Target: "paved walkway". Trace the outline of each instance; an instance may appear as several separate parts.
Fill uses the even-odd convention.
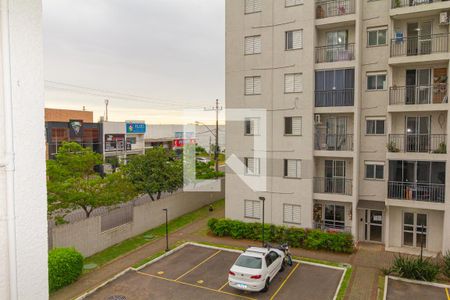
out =
[[[393,258],[393,254],[384,251],[381,245],[364,244],[360,244],[356,253],[351,255],[325,252],[321,251],[311,251],[303,249],[291,249],[292,255],[342,263],[348,263],[353,265],[353,272],[348,291],[345,299],[352,300],[356,300],[377,299],[377,292],[379,269],[383,267],[388,267]],[[79,296],[102,283],[127,268],[160,251],[165,248],[165,239],[161,238],[145,245],[140,248],[113,261],[92,272],[82,276],[77,282],[54,293],[50,298],[54,300],[65,299],[72,299]],[[222,217],[224,213],[223,209],[211,213],[208,217],[194,222],[170,234],[170,243],[173,245],[180,241],[206,242],[241,247],[261,244],[258,242],[247,240],[234,240],[230,238],[222,238],[206,235],[206,224],[208,219],[212,217]]]

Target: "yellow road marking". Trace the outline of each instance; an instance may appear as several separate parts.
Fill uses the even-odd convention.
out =
[[[450,300],[450,296],[448,288],[445,288],[446,295],[448,300]]]
[[[219,290],[220,291],[227,286],[229,282],[228,281],[220,287]]]
[[[219,250],[213,254],[205,259],[201,262],[183,274],[174,280],[178,280],[180,279],[186,275],[193,271],[200,266],[218,254],[223,250]]]
[[[273,300],[275,297],[279,292],[288,280],[290,277],[296,270],[299,266],[300,265],[298,262],[297,264],[291,271],[279,287],[276,291],[272,296],[270,299],[271,300]]]
[[[256,298],[252,298],[244,296],[237,294],[227,292],[213,289],[211,288],[206,287],[188,283],[158,276],[141,272],[142,271],[136,271],[136,273],[146,276],[154,278],[171,282],[184,285],[193,287],[210,291],[218,293],[225,294],[249,300],[257,300]]]

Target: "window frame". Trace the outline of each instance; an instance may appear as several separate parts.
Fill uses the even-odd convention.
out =
[[[303,73],[299,72],[297,73],[285,73],[284,76],[284,93],[287,94],[302,93],[303,91]],[[287,91],[287,77],[290,77],[288,76],[292,76],[292,91]],[[295,88],[296,87],[296,83],[295,82],[298,75],[300,78],[300,90],[297,91]]]
[[[384,117],[366,117],[366,122],[365,135],[370,136],[381,136],[386,135],[386,118]],[[382,121],[383,123],[383,133],[378,133],[377,130],[377,123],[379,122]],[[369,133],[368,130],[369,129],[368,122],[374,122],[374,127],[373,125],[374,131],[374,133]]]
[[[260,136],[260,118],[256,117],[246,117],[244,120],[244,136]],[[253,127],[254,131],[249,133],[247,131],[247,122],[253,122],[251,121],[254,121],[257,126],[253,125]],[[250,123],[250,132],[252,128]],[[255,128],[257,129],[255,132]]]
[[[260,176],[261,174],[261,163],[260,158],[256,157],[244,157],[244,161],[245,169],[244,174],[247,176]],[[257,164],[257,171],[259,172],[250,173],[248,163],[249,163],[249,159],[255,160],[254,161],[254,167],[256,162]],[[254,169],[253,171],[255,171]]]
[[[262,36],[260,35],[254,35],[250,36],[245,36],[244,39],[244,55],[257,55],[262,53]],[[247,48],[247,39],[253,39],[253,52],[249,53],[246,52]],[[255,39],[258,38],[259,38],[260,50],[259,52],[255,52]]]
[[[429,236],[429,217],[428,213],[424,212],[416,212],[410,211],[404,210],[406,211],[402,211],[402,246],[410,248],[420,248],[420,243],[417,239],[418,234],[422,235],[421,227],[418,223],[418,215],[424,215],[426,218],[426,226],[424,226],[424,230],[423,234],[425,237],[424,249],[427,249],[429,241],[428,234]],[[405,245],[405,232],[413,234],[413,238],[412,245]],[[413,214],[413,224],[405,224],[405,214]],[[405,230],[405,226],[412,227],[412,230]]]
[[[366,75],[366,91],[370,92],[377,91],[386,91],[387,89],[387,72],[367,72]],[[369,88],[369,77],[375,77],[375,88]],[[379,77],[383,77],[384,75],[384,83],[383,88],[378,88],[379,78]]]
[[[302,136],[303,126],[302,120],[302,116],[285,116],[284,119],[284,136]],[[298,134],[294,133],[293,126],[293,119],[299,119],[300,121],[300,131]],[[291,119],[290,123],[291,127],[290,129],[291,133],[287,133],[287,129],[286,125],[287,119]]]
[[[298,204],[283,203],[283,223],[288,224],[292,224],[301,225],[301,210],[302,206]],[[288,207],[288,206],[292,207],[291,210],[292,212],[291,221],[286,220],[285,217],[286,207]],[[299,220],[299,222],[295,222],[294,213],[294,207],[298,207],[300,211]]]
[[[261,95],[262,87],[262,77],[258,75],[254,76],[245,76],[244,79],[244,95],[246,96]],[[247,79],[252,79],[252,88],[253,92],[251,93],[247,93]],[[260,84],[260,88],[259,92],[255,92],[255,78],[259,78]]]
[[[380,181],[384,181],[385,177],[385,163],[380,161],[365,161],[364,164],[365,167],[364,172],[364,179],[367,180]],[[373,167],[373,177],[368,177],[367,174],[367,169],[369,166]],[[382,171],[383,176],[382,178],[378,178],[377,175],[377,167],[382,167]]]
[[[259,220],[261,219],[261,201],[259,200],[254,200],[244,199],[244,218]],[[253,215],[251,216],[249,216],[245,213],[247,213],[247,208],[246,210],[247,204],[247,203],[251,203],[252,207],[252,211]],[[259,207],[259,211],[255,215],[256,210],[255,209],[255,203],[258,203]]]
[[[302,177],[302,160],[300,159],[283,159],[283,177],[289,179],[301,179]],[[296,170],[296,176],[289,176],[288,171],[288,167],[289,161],[291,161],[295,162]]]
[[[245,0],[244,3],[244,14],[246,15],[251,14],[258,13],[262,12],[262,5],[261,1],[263,0]],[[248,10],[247,7],[248,1],[253,1],[253,9],[255,10]],[[260,2],[258,6],[259,6],[259,9],[255,8],[257,7],[256,3],[259,2]]]
[[[287,3],[288,1],[289,0],[285,0],[285,8],[293,7],[301,5],[304,5],[304,0],[292,0],[295,1],[295,4],[288,5]],[[297,3],[297,1],[300,1],[300,3]]]
[[[377,27],[367,28],[366,32],[367,38],[367,47],[372,47],[387,46],[388,44],[388,27],[386,26],[382,27]],[[370,44],[370,33],[376,33],[376,44]],[[379,41],[380,39],[380,33],[381,31],[385,31],[385,42],[382,44],[381,45]]]
[[[292,29],[294,30],[289,30],[285,31],[285,51],[290,51],[303,49],[303,29]],[[294,48],[294,41],[293,36],[294,38],[294,32],[300,32],[300,42],[301,46],[297,48]],[[291,32],[292,34],[292,48],[288,48],[288,36]]]

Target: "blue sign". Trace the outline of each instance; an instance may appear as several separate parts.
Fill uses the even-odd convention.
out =
[[[144,134],[146,131],[146,124],[144,123],[134,123],[128,122],[130,123],[126,123],[126,133],[135,134]]]

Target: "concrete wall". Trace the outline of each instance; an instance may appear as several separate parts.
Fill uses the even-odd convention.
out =
[[[222,192],[209,193],[203,192],[180,192],[161,200],[140,205],[133,208],[133,221],[106,231],[101,232],[101,216],[94,217],[75,223],[57,226],[52,229],[53,248],[64,247],[74,247],[85,256],[90,256],[124,240],[140,234],[165,222],[165,215],[162,209],[168,207],[170,220],[209,204],[217,200],[224,198],[224,180],[222,180]]]

